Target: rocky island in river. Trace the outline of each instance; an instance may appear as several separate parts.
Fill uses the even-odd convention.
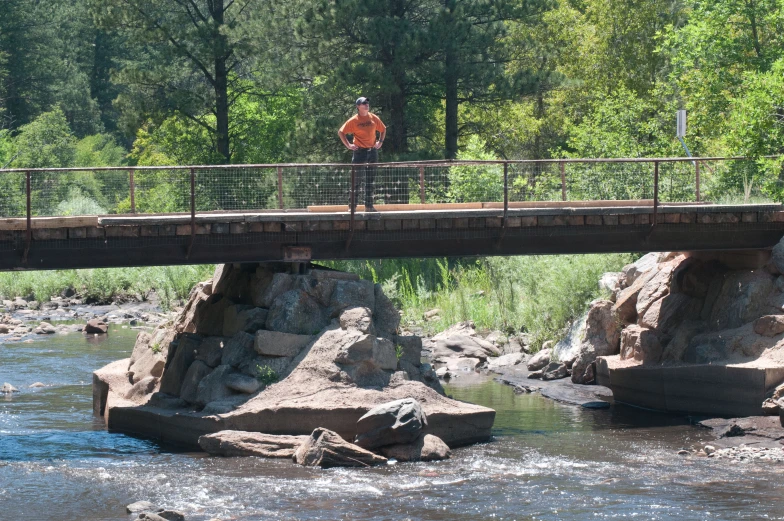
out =
[[[385,453],[409,460],[447,458],[448,448],[488,440],[495,415],[492,409],[448,399],[430,365],[421,363],[422,340],[417,336],[398,336],[399,314],[379,286],[347,273],[307,267],[304,274],[289,272],[295,265],[275,264],[218,265],[213,279],[197,285],[174,323],[162,325],[151,333],[140,333],[130,358],[116,361],[93,373],[94,412],[104,417],[109,429],[227,454],[252,453],[295,458],[299,463],[326,466],[359,462],[364,465],[386,461]]]

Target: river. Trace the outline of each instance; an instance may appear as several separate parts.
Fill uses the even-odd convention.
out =
[[[590,519],[693,520],[784,519],[783,465],[681,457],[675,452],[709,439],[708,432],[689,425],[686,418],[656,414],[615,405],[610,410],[587,410],[559,404],[535,394],[515,395],[511,388],[487,379],[463,380],[447,387],[448,395],[497,409],[493,441],[455,450],[452,459],[443,462],[398,464],[378,468],[323,470],[299,467],[287,461],[246,458],[217,458],[198,453],[179,452],[158,444],[106,431],[101,420],[92,417],[91,372],[113,360],[129,356],[137,331],[113,325],[107,339],[88,339],[77,333],[36,338],[33,342],[0,344],[0,383],[9,382],[22,391],[0,401],[0,520],[114,520],[135,519],[125,513],[125,505],[142,499],[184,512],[188,521],[214,518],[245,520],[539,520]],[[41,381],[46,388],[27,387]]]

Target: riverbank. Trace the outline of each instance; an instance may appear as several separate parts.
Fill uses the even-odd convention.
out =
[[[75,270],[37,271],[0,273],[0,304],[8,309],[10,303],[18,299],[35,303],[34,309],[48,302],[74,300],[82,304],[108,305],[114,303],[153,301],[165,310],[175,307],[187,297],[191,289],[197,282],[210,276],[214,269],[212,265],[166,266],[131,268],[110,268]]]

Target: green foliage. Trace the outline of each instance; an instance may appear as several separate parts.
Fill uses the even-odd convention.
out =
[[[55,215],[64,216],[103,215],[108,214],[107,210],[102,207],[94,200],[86,196],[78,186],[74,186],[69,189],[68,195],[68,199],[59,203],[54,211]]]
[[[451,202],[492,202],[503,201],[503,165],[481,166],[463,166],[450,167],[448,176],[449,184],[447,195],[447,200]],[[477,136],[470,136],[465,150],[459,153],[457,159],[462,160],[494,160],[495,156],[485,150],[485,143]]]
[[[121,166],[125,161],[126,152],[124,148],[118,144],[112,135],[105,134],[95,134],[83,138],[75,143],[75,150],[73,160],[73,166],[95,167],[104,166]]]
[[[362,262],[350,261],[328,263],[332,267],[355,272],[366,279],[375,271],[385,293],[403,312],[402,325],[407,326],[419,326],[429,333],[438,332],[459,321],[473,320],[477,327],[510,331],[528,331],[536,347],[546,340],[560,338],[570,322],[581,315],[590,301],[601,296],[597,280],[607,271],[619,271],[624,265],[633,261],[633,256],[625,254],[596,255],[527,256],[521,257],[492,257],[480,260],[456,259],[395,260]],[[428,321],[423,318],[425,312],[435,308],[440,309],[438,321]]]
[[[257,365],[256,368],[257,373],[256,378],[262,385],[267,386],[273,384],[279,380],[279,376],[271,367],[267,366]]]
[[[68,167],[73,165],[76,140],[61,109],[57,108],[51,111],[43,113],[30,123],[20,127],[19,132],[14,141],[14,145],[16,156],[11,166],[18,168]]]
[[[147,299],[152,291],[156,291],[163,308],[168,309],[187,297],[192,287],[198,282],[210,278],[214,269],[210,264],[191,266],[133,268],[90,269],[84,270],[35,271],[16,273],[0,273],[0,297],[10,299],[19,296],[25,297],[32,296],[39,301],[46,301],[69,288],[74,290],[82,297],[90,301],[101,303],[108,303],[119,297],[129,295]]]

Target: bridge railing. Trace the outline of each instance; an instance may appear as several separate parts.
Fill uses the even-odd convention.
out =
[[[0,170],[0,217],[191,213],[214,211],[232,212],[293,210],[316,206],[331,206],[335,210],[346,209],[352,201],[364,205],[372,180],[374,204],[496,203],[610,200],[653,200],[655,205],[665,202],[702,202],[707,199],[718,200],[728,195],[715,189],[718,184],[738,187],[732,203],[755,201],[761,196],[755,160],[742,158],[647,158],[643,159],[573,159],[517,161],[431,161],[366,165],[336,164],[288,164],[151,167],[120,167]]]

